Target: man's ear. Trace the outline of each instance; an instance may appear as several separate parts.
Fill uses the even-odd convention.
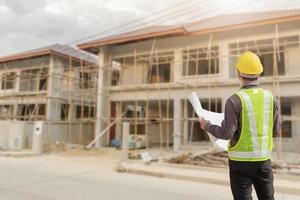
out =
[[[243,83],[243,80],[241,76],[239,71],[237,70],[236,69],[237,75],[237,76],[240,82]]]
[[[262,74],[263,73],[259,74],[258,78],[260,78]]]
[[[236,71],[236,75],[240,80],[240,73],[237,69]]]

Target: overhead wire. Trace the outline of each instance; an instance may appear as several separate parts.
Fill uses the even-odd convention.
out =
[[[215,7],[212,7],[212,9],[216,11],[212,12],[211,13],[211,9],[207,10],[203,13],[202,11],[201,15],[193,15],[190,17],[184,20],[180,21],[180,23],[183,23],[191,21],[193,19],[199,19],[201,16],[204,19],[208,17],[208,15],[202,15],[205,13],[209,13],[209,16],[213,16],[218,15],[224,13],[219,11],[217,11]],[[252,6],[257,4],[261,2],[258,0],[254,0],[256,1],[249,1],[248,4],[243,4],[232,8],[226,11],[226,12],[230,12],[235,9],[236,10],[244,7],[245,6]],[[134,28],[146,27],[153,23],[154,22],[150,23],[149,23],[142,26],[137,26]],[[178,16],[176,17],[185,16],[186,13],[181,13],[180,15],[176,15]],[[161,18],[160,18],[156,20],[158,21],[153,21],[157,23],[163,19]],[[221,5],[216,8],[223,8],[222,5]],[[280,0],[279,2],[284,2],[284,0]],[[273,5],[275,5],[274,2]],[[104,31],[102,32],[107,32],[105,31]],[[95,36],[94,34],[93,38]],[[83,40],[82,38],[81,42]],[[157,11],[156,13],[158,13]]]
[[[216,8],[220,8],[221,10],[225,9],[223,4],[217,3],[220,1],[214,1],[212,4],[211,0],[209,3],[199,4],[194,5],[194,4],[190,5],[186,8],[182,10],[178,11],[174,11],[170,13],[165,13],[163,12],[167,10],[168,11],[175,8],[175,9],[180,7],[173,6],[164,10],[159,11],[153,14],[146,17],[140,18],[131,22],[126,23],[112,28],[96,34],[71,42],[67,44],[72,44],[87,40],[92,40],[92,38],[103,36],[106,33],[110,33],[113,31],[123,27],[126,29],[124,30],[119,30],[118,33],[121,33],[125,31],[131,31],[154,24],[160,23],[164,23],[165,21],[172,20],[176,20],[176,16],[187,16],[186,13],[197,11],[200,7],[206,10],[205,14],[206,13],[210,13],[209,17],[217,14],[221,14],[225,11],[213,12],[211,11],[216,11]],[[234,10],[232,8],[239,9],[246,6],[247,5],[240,4],[242,5],[235,4],[239,6],[234,7],[231,7],[231,11],[232,10]],[[147,23],[146,24],[144,20],[146,20],[153,17],[153,16],[157,16],[159,18],[155,19],[152,19],[151,22]],[[247,3],[250,4],[257,4],[262,2],[258,0],[251,1],[251,0]],[[200,11],[201,15],[196,15],[200,18],[199,19],[207,17],[207,15],[203,15],[203,11]],[[143,24],[137,24],[135,25],[134,24],[139,21]],[[165,15],[160,16],[161,12],[165,14]],[[211,8],[207,10],[204,6],[209,7],[207,8]],[[130,25],[134,25],[134,26],[130,28]],[[201,3],[198,1],[194,2],[197,3]],[[191,9],[192,10],[187,10],[187,9]],[[274,3],[273,1],[273,5],[275,5]],[[173,17],[173,19],[169,18]],[[180,13],[182,14],[177,14]]]
[[[209,17],[218,16],[216,15],[224,14],[228,14],[228,13],[233,11],[238,10],[243,7],[248,6],[248,9],[251,10],[251,8],[249,8],[250,5],[251,7],[256,5],[260,3],[260,1],[249,1],[248,3],[241,6],[235,6],[231,7],[227,10],[225,11],[227,12],[218,12],[218,13],[216,12],[212,13],[208,12],[206,13],[210,13],[209,14],[205,16],[202,15],[198,16],[200,15],[193,15],[190,17],[182,21],[179,22],[181,23],[185,23],[195,19],[199,19],[200,16],[206,19]],[[277,2],[287,2],[284,0],[280,0]],[[219,6],[219,7],[223,7],[221,6],[223,5]],[[236,14],[239,12],[235,13]]]
[[[92,35],[82,38],[78,40],[69,42],[69,44],[71,44],[83,41],[87,39],[91,39],[92,38],[97,37],[106,33],[110,33],[115,30],[118,30],[119,28],[126,27],[139,22],[144,23],[144,20],[151,19],[151,18],[156,16],[160,17],[159,14],[167,12],[173,9],[178,9],[178,8],[182,9],[186,6],[194,6],[194,4],[190,5],[190,4],[187,5],[187,2],[182,2],[184,3],[179,3],[167,8],[153,13],[144,17],[139,18],[134,20],[131,20],[127,22],[122,24],[108,29]],[[199,0],[192,0],[189,2],[195,2],[199,3]],[[184,6],[184,7],[181,6],[185,5]]]

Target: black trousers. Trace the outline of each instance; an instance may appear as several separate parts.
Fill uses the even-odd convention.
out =
[[[234,200],[252,200],[252,185],[254,186],[257,196],[259,200],[274,200],[273,174],[271,164],[271,160],[255,162],[245,162],[235,161],[229,160],[230,180],[231,188]]]

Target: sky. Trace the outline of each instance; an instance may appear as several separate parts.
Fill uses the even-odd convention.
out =
[[[73,45],[80,42],[95,39],[104,36],[103,31],[106,31],[105,35],[116,34],[134,28],[156,24],[174,24],[188,21],[189,20],[208,17],[226,12],[236,12],[253,11],[271,9],[281,9],[300,8],[300,0],[267,0],[263,1],[253,0],[194,0],[94,0],[0,0],[0,36],[1,40],[0,51],[0,57],[11,54],[41,47],[58,43]],[[118,26],[123,26],[113,31],[107,31]],[[130,25],[123,25],[133,21],[137,22]],[[141,19],[143,20],[135,21]]]

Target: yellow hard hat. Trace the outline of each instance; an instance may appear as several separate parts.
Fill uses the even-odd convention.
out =
[[[259,76],[263,71],[263,67],[259,58],[257,55],[249,51],[240,56],[237,62],[236,67],[241,74],[246,76],[248,75],[252,76],[255,75]]]

